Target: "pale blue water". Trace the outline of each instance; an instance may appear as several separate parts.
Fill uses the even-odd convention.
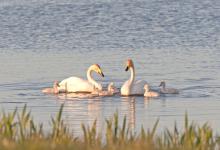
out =
[[[117,110],[120,117],[127,115],[130,127],[138,129],[143,125],[147,128],[152,126],[156,119],[160,118],[160,129],[173,126],[175,120],[180,127],[183,122],[186,110],[192,120],[201,123],[208,121],[217,131],[220,124],[220,77],[220,1],[216,0],[180,0],[140,0],[136,1],[128,0],[124,1],[108,0],[104,1],[98,0],[80,0],[47,1],[41,0],[13,0],[9,1],[1,0],[0,4],[0,106],[1,110],[12,110],[16,107],[22,108],[26,103],[37,121],[44,122],[46,128],[49,128],[48,124],[50,117],[56,113],[60,105],[65,101],[64,118],[78,134],[81,122],[90,123],[97,117],[99,130],[103,128],[104,119],[112,115]],[[124,98],[119,96],[87,99],[75,99],[60,95],[46,95],[41,93],[42,88],[51,86],[54,80],[60,80],[73,75],[85,78],[87,68],[92,64],[96,63],[100,64],[106,77],[102,79],[97,75],[93,76],[106,87],[109,82],[113,81],[118,88],[129,78],[129,73],[125,72],[125,60],[131,57],[135,63],[137,78],[146,80],[156,89],[161,80],[166,80],[168,86],[180,89],[180,95],[168,95],[155,99],[148,100],[143,97],[132,97]]]

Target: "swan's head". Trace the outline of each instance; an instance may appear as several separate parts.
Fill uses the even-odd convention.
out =
[[[161,81],[160,85],[159,86],[159,87],[163,86],[161,87],[165,87],[165,81]]]
[[[127,71],[131,68],[134,68],[134,65],[132,60],[130,59],[128,59],[126,63],[126,67],[125,71]]]
[[[150,89],[149,85],[147,84],[144,85],[144,90],[147,91],[151,90]]]
[[[99,74],[103,77],[104,77],[104,75],[101,69],[101,67],[97,64],[95,64],[91,66],[91,69]]]

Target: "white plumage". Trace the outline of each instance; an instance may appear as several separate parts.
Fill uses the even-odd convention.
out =
[[[101,84],[97,83],[91,76],[92,71],[94,71],[103,76],[104,78],[104,76],[99,65],[95,64],[91,66],[90,66],[87,72],[87,79],[89,80],[85,80],[78,77],[70,77],[66,79],[65,79],[59,83],[59,90],[65,90],[67,92],[92,92],[94,89],[94,87],[100,90],[102,90],[102,88]]]
[[[129,68],[131,71],[131,75],[129,80],[128,80],[122,85],[121,90],[121,95],[127,96],[132,95],[144,95],[144,85],[148,83],[144,80],[141,80],[135,81],[135,72],[134,65],[131,59],[127,60],[127,65],[126,70],[127,72]]]

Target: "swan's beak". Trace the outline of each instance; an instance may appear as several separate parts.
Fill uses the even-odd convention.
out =
[[[98,72],[103,78],[104,76],[104,75],[102,71],[100,70]]]
[[[103,78],[104,76],[103,72],[102,71],[101,73],[100,73]]]
[[[102,76],[103,78],[104,76],[104,75],[101,69],[99,68],[96,72]]]
[[[128,65],[125,70],[126,71],[130,70],[129,69]]]

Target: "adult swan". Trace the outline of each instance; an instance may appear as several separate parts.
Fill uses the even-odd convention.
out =
[[[144,85],[148,83],[144,80],[139,80],[135,81],[135,70],[134,65],[131,59],[128,59],[126,65],[127,65],[125,71],[131,70],[131,74],[130,79],[125,82],[121,88],[121,95],[127,96],[132,95],[144,95]]]
[[[95,65],[90,66],[87,71],[87,79],[89,80],[85,80],[77,77],[70,77],[66,79],[65,79],[58,84],[58,87],[59,91],[74,92],[93,92],[95,88],[101,91],[102,89],[102,88],[101,84],[97,83],[91,76],[91,73],[94,71],[99,74],[103,77],[104,77],[104,75],[99,65],[97,64],[93,64]]]

